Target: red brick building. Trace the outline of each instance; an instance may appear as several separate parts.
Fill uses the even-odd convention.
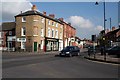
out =
[[[64,47],[72,45],[71,46],[73,45],[74,47],[76,45],[75,42],[76,29],[69,23],[67,23],[62,19],[64,18],[59,18],[59,19],[63,24],[64,25],[63,32],[63,42],[64,40],[63,45]]]
[[[6,23],[2,23],[2,30],[0,32],[0,44],[1,50],[3,50],[14,51],[15,49],[15,38],[16,40],[15,33],[15,22],[4,22]]]

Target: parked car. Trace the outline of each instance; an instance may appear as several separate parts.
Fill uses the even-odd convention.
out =
[[[110,48],[106,50],[106,53],[108,53],[108,55],[116,55],[120,56],[120,46],[116,46],[111,48]]]
[[[80,54],[80,48],[76,46],[68,46],[66,47],[62,50],[60,51],[59,55],[62,56],[69,56],[70,57],[75,56],[79,56]]]

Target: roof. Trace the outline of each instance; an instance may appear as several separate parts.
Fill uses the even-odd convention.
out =
[[[58,19],[54,18],[52,18],[39,12],[35,10],[30,10],[28,11],[27,11],[23,13],[17,15],[14,17],[26,16],[33,15],[37,15],[42,16],[49,19],[53,20],[62,24]]]
[[[15,22],[6,22],[2,23],[2,31],[5,31],[15,29]]]
[[[117,29],[113,31],[108,32],[105,36],[111,35],[112,34],[116,34],[120,29],[119,27],[118,29]]]
[[[77,29],[73,27],[69,24],[64,21],[62,21],[58,19],[60,21],[63,23],[65,23],[65,24],[70,26],[72,28],[76,30]]]

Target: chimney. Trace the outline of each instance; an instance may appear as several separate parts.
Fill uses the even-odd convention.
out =
[[[114,25],[112,28],[112,31],[116,30],[115,29]]]
[[[51,18],[55,18],[55,15],[53,14],[49,14],[49,15]]]
[[[43,14],[46,15],[46,13],[47,12],[43,11]]]
[[[59,18],[60,22],[61,21],[65,20],[63,18]]]
[[[108,30],[107,28],[106,33],[110,32],[109,28]]]
[[[37,8],[36,5],[33,5],[31,9],[34,11],[38,9]]]
[[[22,10],[21,13],[22,15]]]

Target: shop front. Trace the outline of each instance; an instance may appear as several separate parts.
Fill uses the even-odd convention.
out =
[[[51,38],[46,38],[45,41],[46,47],[46,51],[58,51],[59,49],[59,39]]]

